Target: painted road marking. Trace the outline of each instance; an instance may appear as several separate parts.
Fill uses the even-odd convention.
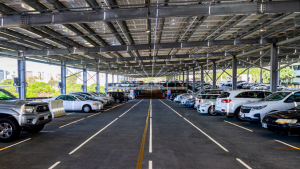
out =
[[[242,159],[237,158],[235,159],[238,161],[248,169],[253,169],[241,160]]]
[[[199,128],[196,126],[191,122],[185,118],[181,116],[179,113],[174,110],[169,106],[159,99],[161,102],[167,106],[177,114],[179,114],[180,116],[181,117],[186,121],[196,128],[198,130],[212,141],[225,151],[228,152],[230,152],[225,148],[219,143],[203,131]]]
[[[152,153],[152,99],[150,99],[150,126],[149,130],[150,128],[149,135],[150,135],[149,138],[149,153]]]
[[[150,169],[154,168],[151,166],[153,166],[152,161],[149,161],[149,163],[148,168]]]
[[[81,119],[71,122],[65,125],[58,127],[61,128],[62,128],[75,123],[84,119],[86,118],[81,118]]]
[[[290,147],[293,149],[295,149],[299,150],[300,148],[296,147],[284,142],[277,140],[273,140],[280,143],[281,143]],[[277,148],[275,149],[282,150],[287,148]]]
[[[56,167],[60,162],[59,160],[58,162],[57,162],[47,169],[52,169]]]
[[[120,118],[117,118],[111,122],[103,128],[89,138],[73,150],[69,153],[69,155],[73,154],[75,152],[83,146],[92,139],[108,127],[115,122],[115,121],[119,119]],[[131,109],[137,105],[142,101],[144,100],[141,100],[141,101],[137,103],[130,108]]]
[[[253,132],[253,130],[248,129],[239,125],[232,123],[228,121],[224,120],[224,122],[231,124],[246,130],[250,132]]]
[[[32,138],[29,138],[25,140],[19,142],[6,147],[0,149],[0,151],[7,149],[14,146],[22,143],[27,141],[31,139]]]
[[[144,149],[145,143],[147,132],[148,124],[150,113],[151,99],[150,102],[147,116],[146,121],[146,122],[143,135],[142,140],[142,142],[140,148],[139,157],[137,162],[136,169],[141,169],[142,165],[143,157],[144,153]]]

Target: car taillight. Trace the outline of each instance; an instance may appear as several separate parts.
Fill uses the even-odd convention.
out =
[[[122,97],[125,97],[123,94]]]
[[[178,97],[181,98],[183,97]]]
[[[199,100],[199,104],[201,101],[202,100]]]
[[[222,98],[221,103],[230,103],[232,101],[229,99],[223,99]]]

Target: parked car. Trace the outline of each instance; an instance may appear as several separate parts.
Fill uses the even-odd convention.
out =
[[[135,87],[135,84],[133,84],[128,81],[123,81],[125,82],[120,82],[122,83],[118,84],[118,87]]]
[[[244,120],[251,122],[261,122],[265,115],[273,112],[287,110],[287,109],[291,109],[295,107],[300,104],[300,91],[293,93],[295,92],[287,91],[281,91],[273,94],[265,98],[263,101],[245,104],[243,104],[242,108],[241,106],[240,115]]]
[[[216,115],[215,112],[215,106],[217,97],[221,94],[205,94],[207,95],[203,95],[203,96],[197,107],[197,112],[202,113],[207,113],[211,115]]]
[[[180,86],[180,84],[175,82],[169,81],[171,82],[163,83],[163,87],[175,87]]]
[[[221,89],[226,90],[230,89],[228,90],[232,89],[232,83],[224,83],[226,84],[222,84],[222,85],[218,87]]]
[[[109,100],[110,103],[114,103],[115,102],[113,97],[109,96],[104,93],[99,93],[101,92],[97,93],[99,92],[89,92],[93,94],[94,94],[95,97],[103,97]]]
[[[228,117],[235,117],[239,120],[243,120],[239,115],[240,110],[241,106],[247,103],[261,100],[268,96],[272,94],[272,92],[263,91],[257,90],[235,90],[231,91],[228,91],[224,92],[217,98],[216,102],[215,111],[216,113],[225,115]]]
[[[185,106],[189,108],[194,107],[195,102],[195,98],[190,98],[186,100],[186,102]]]
[[[52,116],[47,103],[36,102],[23,100],[19,100],[13,95],[4,89],[0,89],[0,112],[1,110],[0,117],[0,142],[8,142],[16,140],[19,137],[21,130],[24,130],[31,133],[36,133],[42,130],[46,124],[52,121]]]
[[[134,95],[133,95],[129,93],[125,93],[125,97],[129,100],[133,100],[135,98]]]
[[[111,103],[109,98],[106,98],[106,95],[105,97],[94,94],[91,92],[85,92],[79,91],[77,92],[70,92],[70,94],[74,94],[76,95],[80,94],[89,96],[97,100],[99,100],[103,101],[105,106],[108,105],[112,104]]]
[[[108,92],[108,95],[114,98],[115,102],[118,103],[122,103],[120,102],[125,101],[125,94],[122,92]]]
[[[61,95],[55,96],[49,99],[44,99],[41,101],[46,102],[49,100],[62,100],[63,102],[63,106],[66,111],[82,111],[86,113],[88,113],[92,111],[98,111],[102,109],[103,108],[103,104],[101,102],[92,100],[87,100],[82,97],[78,95],[72,94],[65,94]]]
[[[262,127],[267,129],[278,133],[296,135],[300,135],[300,106],[298,106],[290,110],[279,111],[275,112],[265,115],[262,121]]]

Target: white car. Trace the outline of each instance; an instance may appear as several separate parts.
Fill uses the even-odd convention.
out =
[[[202,95],[198,95],[195,99],[195,101],[194,108],[197,109],[198,109],[198,106],[202,103],[208,101],[206,100],[210,100],[212,99],[216,100],[217,98],[220,94],[200,94]]]
[[[300,104],[300,91],[295,92],[289,91],[281,91],[273,94],[269,96],[262,101],[247,104],[243,104],[239,113],[240,117],[247,121],[252,122],[261,122],[264,116],[267,114],[277,111],[287,110],[296,107]]]
[[[216,114],[222,114],[227,116],[228,117],[235,117],[239,120],[243,121],[244,120],[239,117],[239,114],[241,106],[247,103],[261,100],[268,96],[272,94],[272,92],[256,90],[234,90],[232,91],[228,91],[224,92],[217,98],[216,103],[215,110]]]
[[[128,81],[123,81],[125,82],[121,82],[119,85],[118,83],[118,87],[134,87],[136,86]]]
[[[69,94],[82,94],[90,96],[94,98],[94,99],[101,100],[103,102],[104,102],[105,105],[109,105],[110,103],[110,99],[103,96],[96,95],[91,92],[84,92],[78,91],[80,92],[72,92]]]
[[[125,96],[131,100],[133,100],[135,98],[134,95],[133,95],[129,93],[125,93]]]
[[[83,111],[86,113],[88,113],[94,110],[99,110],[103,108],[103,104],[97,101],[86,100],[80,96],[72,94],[66,94],[64,95],[60,95],[47,99],[42,100],[43,102],[47,102],[49,100],[63,100],[63,106],[66,111]]]
[[[199,105],[197,107],[197,112],[202,113],[207,113],[211,115],[215,115],[215,108],[216,100],[219,95],[220,94],[209,94],[211,95],[206,95]]]

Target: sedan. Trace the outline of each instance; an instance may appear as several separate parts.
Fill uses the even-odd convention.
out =
[[[63,100],[63,106],[66,111],[83,111],[86,113],[88,113],[94,110],[96,111],[101,109],[103,108],[103,104],[100,102],[89,100],[87,100],[78,95],[68,94],[64,94],[66,95],[60,95],[50,98],[52,99],[47,99],[43,100],[43,102],[47,102],[49,100]]]
[[[300,106],[296,106],[293,110],[288,110],[275,112],[267,115],[263,118],[262,123],[262,127],[275,132],[284,134],[289,135],[287,134],[295,135],[293,134],[300,135]]]

